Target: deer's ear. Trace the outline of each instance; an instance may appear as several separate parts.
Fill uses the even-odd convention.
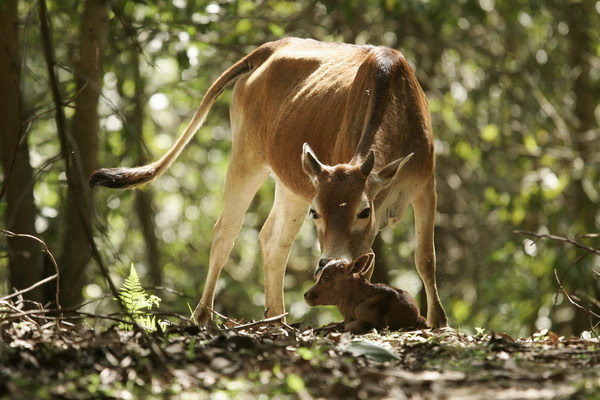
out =
[[[311,179],[315,184],[318,176],[322,170],[324,166],[318,159],[315,154],[311,147],[306,143],[304,143],[303,148],[302,159],[302,163],[304,171]]]
[[[372,186],[375,191],[375,194],[379,192],[382,189],[386,187],[396,179],[400,174],[400,172],[403,168],[410,160],[413,157],[414,153],[411,153],[404,157],[391,162],[375,173],[372,173],[369,177]]]
[[[374,261],[375,257],[374,253],[371,252],[360,256],[353,261],[352,262],[349,267],[349,273],[356,273],[369,280],[373,272],[374,266]]]

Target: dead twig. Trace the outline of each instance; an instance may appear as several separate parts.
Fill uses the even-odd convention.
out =
[[[344,326],[345,325],[343,321],[341,322],[337,322],[322,326],[323,327],[313,328],[313,332],[315,333],[324,332],[328,333],[331,332],[343,332]]]
[[[224,331],[236,331],[245,329],[254,328],[266,325],[273,323],[279,323],[288,328],[293,330],[296,329],[284,323],[283,320],[288,314],[287,311],[286,313],[264,319],[262,320],[240,325],[233,327],[224,329]]]
[[[600,256],[600,249],[594,248],[583,244],[575,240],[571,239],[567,237],[560,236],[547,234],[542,234],[528,231],[516,230],[515,229],[514,233],[526,235],[535,237],[539,239],[544,238],[570,244],[578,248],[585,250],[589,252]],[[596,234],[589,234],[591,235],[577,236],[580,238],[592,238],[597,237]]]
[[[568,127],[575,118],[571,113],[568,116],[569,121],[565,120],[552,104],[546,97],[535,81],[537,80],[531,74],[525,73],[524,77],[529,87],[530,92],[539,104],[541,109],[547,114],[549,118],[554,124],[556,128],[556,134],[568,148],[573,146],[569,128]]]
[[[63,323],[67,321],[78,321],[86,319],[95,319],[106,320],[119,323],[141,328],[137,323],[132,320],[123,319],[129,315],[122,313],[99,314],[75,310],[81,306],[74,309],[60,309],[69,314],[57,316],[51,314],[58,314],[58,310],[45,308],[40,305],[38,309],[34,309],[22,310],[10,301],[8,301],[3,298],[0,301],[0,314],[2,314],[2,319],[1,323],[6,323],[15,320],[25,319],[30,322],[34,322],[41,319],[48,321],[59,321]],[[162,312],[152,312],[151,314],[158,317],[176,317],[183,321],[189,322],[188,318],[182,315],[176,313]]]
[[[209,307],[205,306],[210,312],[227,321],[237,326],[235,326],[223,329],[226,331],[234,331],[266,325],[270,323],[276,322],[282,325],[291,330],[296,330],[296,329],[286,324],[283,320],[288,314],[287,312],[283,314],[272,317],[266,318],[262,320],[249,323],[245,324],[241,324],[219,313],[213,309]]]
[[[7,300],[20,294],[25,293],[54,279],[56,279],[56,283],[55,300],[58,312],[62,317],[62,311],[59,300],[60,296],[60,290],[59,279],[60,275],[58,265],[55,258],[44,241],[41,239],[32,235],[26,234],[19,234],[6,230],[1,231],[5,236],[16,238],[14,237],[27,238],[36,241],[42,246],[42,252],[48,255],[53,265],[55,271],[54,275],[46,278],[25,289],[20,290],[20,291],[2,298],[0,300]]]
[[[236,326],[241,324],[238,322],[226,316],[207,306],[203,304],[205,308],[210,312],[215,315],[232,324],[236,325]],[[193,324],[197,324],[197,320],[196,322],[194,318],[192,313],[192,321],[195,323]]]
[[[554,269],[554,272],[556,280],[561,290],[571,304],[580,309],[599,319],[600,319],[600,315],[597,314],[574,301],[564,288],[561,283],[557,273],[557,269]]]
[[[580,239],[596,238],[600,238],[600,233],[590,233],[582,235],[577,235],[576,237]]]
[[[4,301],[0,300],[0,306],[4,306],[13,311],[13,314],[3,314],[2,321],[3,323],[8,320],[13,318],[20,319],[24,319],[30,322],[34,322],[30,315],[30,311],[36,312],[40,310],[28,310],[24,311],[14,305],[8,301]]]
[[[587,294],[580,291],[576,291],[576,294],[581,297],[585,298],[585,300],[592,304],[599,309],[600,309],[600,300],[597,299]]]
[[[187,295],[180,291],[164,286],[154,286],[152,287],[147,287],[143,289],[147,290],[151,290],[173,294],[181,298],[197,301],[197,298],[190,296]]]
[[[580,255],[572,262],[571,266],[579,262],[587,256],[591,254],[600,255],[600,249],[588,246],[576,240],[563,236],[547,234],[543,234],[527,231],[515,230],[514,233],[532,236],[538,239],[548,239],[569,244],[575,247],[586,251],[586,253]],[[555,278],[560,289],[570,303],[574,306],[588,313],[590,317],[590,326],[592,330],[596,329],[599,323],[593,324],[592,317],[600,319],[600,315],[585,307],[575,301],[574,296],[568,294],[564,288],[559,277],[556,269],[554,269]],[[592,233],[591,234],[579,235],[575,238],[581,239],[600,238],[600,234]],[[590,301],[591,304],[598,305],[597,301]],[[593,274],[600,275],[597,271],[591,270]],[[563,273],[564,278],[568,270]]]
[[[21,290],[16,291],[13,293],[4,297],[0,298],[0,302],[6,301],[15,297],[19,296],[28,292],[50,281],[54,280],[58,278],[58,273],[53,275],[45,278],[26,288]]]
[[[16,320],[25,318],[32,323],[35,319],[40,319],[60,322],[69,321],[78,321],[87,318],[102,319],[129,325],[136,326],[137,324],[132,321],[120,318],[121,313],[117,316],[96,314],[84,312],[80,312],[76,315],[72,315],[57,317],[47,314],[53,312],[56,310],[48,309],[27,310],[23,311],[17,309],[8,302],[0,302],[0,305],[4,305],[15,312],[3,314],[2,321],[4,323],[10,320]]]

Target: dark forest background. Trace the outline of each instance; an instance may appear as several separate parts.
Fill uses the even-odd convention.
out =
[[[599,251],[600,201],[600,2],[591,0],[457,0],[399,0],[203,1],[197,0],[149,1],[34,1],[0,0],[0,212],[2,229],[41,238],[56,258],[60,274],[60,303],[66,309],[97,299],[83,308],[100,313],[116,308],[100,266],[104,265],[118,286],[134,263],[144,285],[163,299],[160,310],[186,313],[197,304],[206,273],[213,226],[221,210],[223,185],[230,147],[228,108],[231,92],[225,91],[202,128],[174,166],[154,184],[136,191],[90,190],[86,178],[96,167],[133,166],[158,158],[181,133],[211,82],[232,63],[262,43],[288,36],[388,46],[404,51],[428,96],[436,140],[439,205],[436,232],[439,290],[452,326],[468,331],[479,327],[523,336],[547,328],[565,335],[591,329],[593,322],[585,309],[598,311],[600,299]],[[268,182],[256,197],[220,282],[216,300],[217,311],[233,317],[262,318],[262,271],[257,236],[272,203],[272,184]],[[312,270],[319,256],[312,225],[308,220],[295,244],[286,275],[286,299],[291,321],[317,325],[339,318],[332,309],[309,309],[301,296],[312,283]],[[413,265],[414,235],[410,211],[398,228],[382,231],[376,245],[379,280],[386,280],[420,297],[421,285]],[[55,273],[52,262],[34,239],[0,236],[0,276],[4,293],[29,286]],[[55,300],[55,285],[51,282],[27,293],[28,298],[45,304]],[[538,237],[550,233],[592,248],[587,250],[563,241]],[[535,231],[537,237],[514,231]]]

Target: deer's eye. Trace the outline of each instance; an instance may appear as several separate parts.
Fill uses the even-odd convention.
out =
[[[361,211],[357,216],[357,218],[362,219],[368,218],[369,217],[371,212],[371,208],[369,207],[367,207]]]
[[[311,217],[311,218],[315,219],[319,219],[320,217],[320,216],[312,207],[309,212],[309,213]]]
[[[321,282],[325,283],[329,281],[330,279],[329,275],[323,275],[321,278]]]

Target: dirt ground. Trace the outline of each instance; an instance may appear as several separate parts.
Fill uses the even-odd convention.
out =
[[[205,329],[190,325],[171,325],[163,331],[124,330],[116,324],[108,329],[94,330],[82,322],[70,322],[24,317],[17,319],[0,317],[0,398],[5,399],[137,399],[229,399],[280,398],[323,399],[600,399],[600,340],[592,335],[568,339],[543,331],[528,338],[514,339],[505,334],[481,331],[476,335],[468,335],[449,328],[431,331],[369,333],[362,335],[287,326],[267,326],[262,324]]]

